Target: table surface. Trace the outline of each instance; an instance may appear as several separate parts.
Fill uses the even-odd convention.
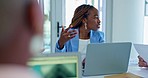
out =
[[[142,67],[140,67],[136,64],[131,64],[130,66],[129,64],[128,71],[126,72],[134,73],[132,74],[138,75],[145,78],[148,78],[148,68]],[[104,78],[104,76],[89,76],[87,77],[81,77],[84,78]],[[105,76],[106,76],[106,75],[105,74]]]

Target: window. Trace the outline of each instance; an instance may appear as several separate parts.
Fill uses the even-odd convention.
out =
[[[50,18],[51,20],[50,15],[50,0],[44,0],[44,25],[43,29],[44,31],[43,35],[44,39],[44,49],[48,50],[50,53],[51,49],[51,23]]]
[[[44,20],[43,33],[43,38],[44,36],[43,41],[43,47],[46,51],[50,52],[51,50],[51,23],[50,18],[51,20],[50,15],[50,0],[38,0],[39,5],[40,4],[42,11],[44,15]]]

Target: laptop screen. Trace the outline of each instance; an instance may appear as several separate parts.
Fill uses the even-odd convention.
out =
[[[79,78],[79,73],[80,75],[79,71],[78,60],[78,56],[74,55],[68,55],[70,56],[64,55],[66,56],[62,55],[53,55],[55,56],[40,57],[32,58],[28,63],[29,66],[44,78]]]

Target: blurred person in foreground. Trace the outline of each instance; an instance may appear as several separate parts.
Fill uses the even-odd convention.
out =
[[[41,77],[36,75],[38,74],[36,74],[27,67],[27,61],[30,59],[31,55],[32,57],[31,52],[40,51],[33,49],[34,45],[31,43],[37,42],[39,43],[42,37],[43,16],[42,15],[40,8],[37,2],[37,0],[0,0],[0,78],[39,78]]]

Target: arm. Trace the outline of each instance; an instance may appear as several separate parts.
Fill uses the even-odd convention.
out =
[[[55,52],[66,52],[66,47],[64,45],[63,48],[60,48],[59,43],[58,45],[58,41],[57,41],[55,49]]]
[[[73,38],[74,38],[77,33],[77,31],[75,30],[68,30],[73,26],[68,27],[67,30],[66,28],[65,30],[63,26],[62,29],[60,37],[56,44],[55,51],[56,52],[66,52],[66,46],[65,46],[67,42],[68,41]]]

